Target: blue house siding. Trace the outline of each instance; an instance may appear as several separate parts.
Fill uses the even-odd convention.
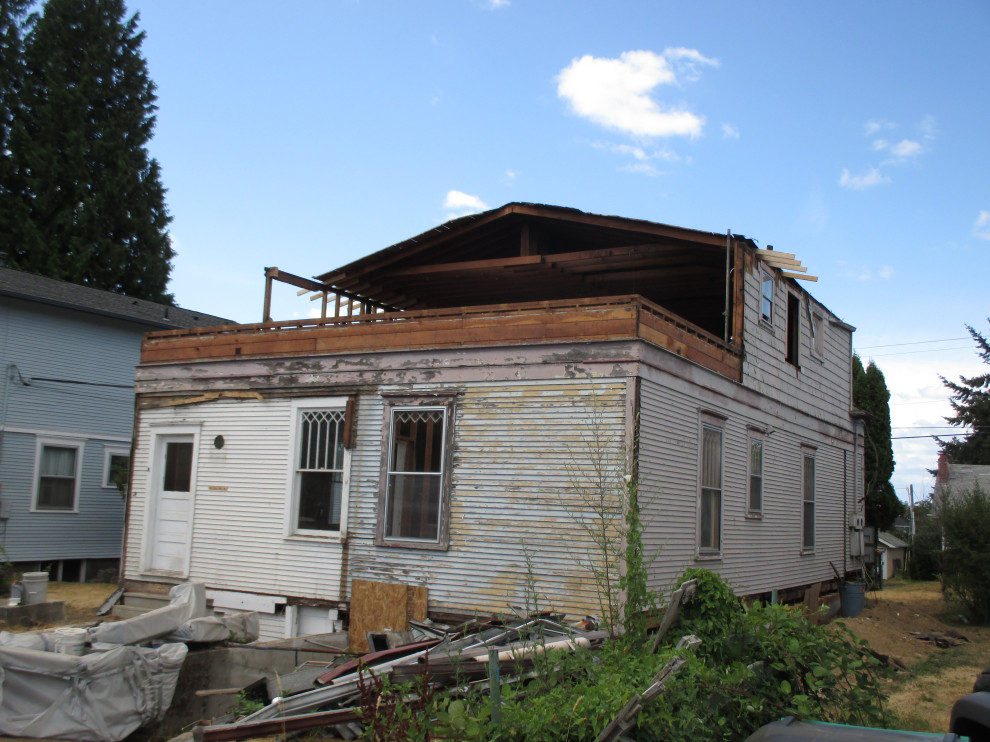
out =
[[[115,560],[121,557],[125,501],[116,487],[106,487],[107,453],[129,456],[134,408],[134,368],[138,362],[143,334],[150,329],[227,323],[217,318],[6,269],[0,269],[0,528],[0,539],[8,561],[47,564],[57,569],[64,560]],[[76,485],[73,507],[37,507],[40,454],[45,443],[54,447],[49,453],[49,467],[65,468],[72,457],[62,450],[61,466],[54,463],[61,448],[75,451],[75,470],[45,473],[73,476],[58,478],[60,499],[72,492],[70,484]]]

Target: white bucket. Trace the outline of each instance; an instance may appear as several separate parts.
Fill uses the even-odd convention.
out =
[[[85,651],[85,645],[88,634],[87,629],[69,627],[55,629],[55,652],[57,653],[78,656],[82,656]]]
[[[27,572],[22,575],[21,582],[24,589],[24,593],[22,604],[27,605],[45,603],[47,598],[48,572]]]

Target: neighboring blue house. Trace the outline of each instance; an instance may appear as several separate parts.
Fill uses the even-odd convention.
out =
[[[3,368],[0,390],[0,538],[6,559],[25,570],[51,568],[52,579],[84,580],[102,570],[117,570],[121,553],[125,501],[113,480],[125,476],[130,453],[134,407],[134,370],[139,360],[142,337],[145,331],[231,323],[220,318],[9,269],[0,265],[0,364]]]

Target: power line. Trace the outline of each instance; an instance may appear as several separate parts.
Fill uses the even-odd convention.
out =
[[[876,348],[897,347],[902,347],[910,345],[925,344],[944,342],[953,342],[963,340],[971,340],[967,337],[963,337],[961,338],[952,338],[932,340],[916,341],[883,345],[867,346],[860,348],[860,350],[864,350]]]

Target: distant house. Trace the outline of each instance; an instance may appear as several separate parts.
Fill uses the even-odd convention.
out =
[[[624,537],[625,476],[638,483],[647,549],[660,555],[649,567],[650,587],[665,591],[687,566],[719,571],[741,595],[792,591],[833,579],[833,568],[854,572],[849,536],[863,492],[863,436],[851,407],[852,330],[799,284],[804,269],[793,255],[758,248],[750,239],[542,205],[511,204],[452,221],[312,280],[282,277],[324,295],[325,318],[148,334],[137,373],[136,445],[126,541],[125,578],[128,591],[147,594],[186,579],[205,580],[217,610],[259,609],[265,637],[324,630],[354,607],[355,584],[386,583],[424,595],[430,616],[448,620],[538,603],[570,614],[603,614],[594,576],[618,577],[614,553]]]
[[[938,459],[935,486],[935,494],[937,498],[971,492],[978,488],[985,493],[990,493],[990,465],[967,465],[951,463],[945,454],[941,454]]]
[[[902,570],[906,561],[906,556],[909,545],[895,535],[888,532],[881,531],[877,537],[878,549],[880,556],[880,572],[883,580],[892,578]]]
[[[83,579],[102,568],[116,573],[121,553],[125,502],[115,483],[126,480],[132,439],[134,396],[134,368],[139,360],[142,335],[149,330],[227,324],[225,319],[0,267],[0,358],[4,369],[0,394],[0,538],[6,559],[26,569],[52,568],[52,578]]]

